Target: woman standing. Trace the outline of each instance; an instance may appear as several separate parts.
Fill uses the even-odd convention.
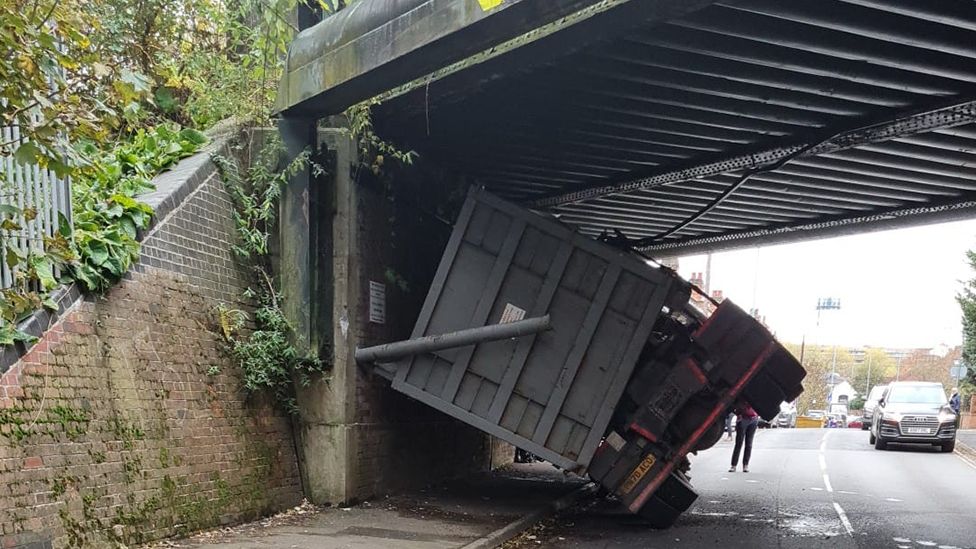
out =
[[[733,405],[733,411],[737,417],[735,443],[729,472],[735,472],[738,464],[739,454],[744,442],[745,446],[743,456],[743,472],[748,472],[754,436],[758,426],[758,415],[748,403],[740,399]]]

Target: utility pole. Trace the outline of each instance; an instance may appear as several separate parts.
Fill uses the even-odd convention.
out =
[[[868,371],[866,384],[865,389],[865,399],[870,391],[871,368],[872,364],[871,363],[871,359],[870,355],[866,353],[866,357],[868,365]]]
[[[712,253],[708,252],[706,259],[706,265],[703,282],[704,290],[707,296],[711,296],[711,290],[710,285],[711,275]]]
[[[819,328],[821,310],[839,310],[841,307],[841,302],[839,298],[828,297],[826,298],[818,298],[817,307],[817,324]],[[836,368],[836,360],[837,346],[835,341],[833,350],[832,367],[828,384],[830,388],[827,405],[829,410],[830,401],[832,396],[832,392],[835,384]]]

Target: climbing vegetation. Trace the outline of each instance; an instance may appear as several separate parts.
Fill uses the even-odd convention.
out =
[[[214,310],[221,334],[228,344],[227,349],[241,368],[244,388],[250,392],[269,391],[280,406],[292,413],[297,412],[294,388],[296,382],[307,386],[313,374],[325,372],[326,366],[318,357],[304,355],[295,347],[295,336],[281,307],[282,294],[271,262],[270,247],[281,192],[288,179],[302,170],[311,169],[318,173],[322,168],[313,162],[307,150],[282,167],[283,148],[277,139],[271,139],[244,168],[236,158],[215,155],[214,160],[220,170],[225,186],[235,205],[234,219],[239,240],[233,249],[238,259],[252,271],[255,280],[242,296],[255,304],[252,316],[243,310],[219,306]]]

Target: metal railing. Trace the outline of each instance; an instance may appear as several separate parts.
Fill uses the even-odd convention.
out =
[[[44,238],[53,236],[59,230],[59,216],[63,215],[70,224],[71,217],[70,179],[60,179],[53,171],[34,164],[28,165],[19,163],[11,156],[0,156],[0,205],[11,205],[22,211],[33,208],[37,216],[28,221],[19,215],[15,220],[22,227],[18,230],[0,228],[0,288],[9,288],[14,284],[18,267],[11,268],[7,262],[8,251],[14,248],[23,255],[31,251],[42,251],[44,247]],[[0,127],[0,143],[14,143],[9,150],[14,150],[26,140],[20,134],[19,125]]]

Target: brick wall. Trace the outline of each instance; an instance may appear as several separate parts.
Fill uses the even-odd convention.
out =
[[[40,343],[0,377],[0,547],[66,547],[129,544],[255,517],[299,503],[302,494],[289,419],[265,403],[244,397],[233,364],[222,354],[220,338],[212,331],[212,309],[219,302],[246,309],[239,299],[247,280],[229,252],[233,236],[229,199],[205,157],[190,159],[162,180],[155,200],[162,218],[146,237],[139,266],[103,298],[89,298],[76,304],[50,329]]]

